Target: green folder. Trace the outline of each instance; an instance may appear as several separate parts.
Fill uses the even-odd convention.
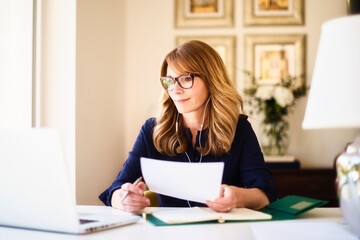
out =
[[[271,203],[259,211],[272,215],[272,220],[253,220],[252,221],[264,221],[285,220],[289,220],[294,219],[308,211],[312,209],[323,205],[329,202],[327,201],[310,198],[294,195],[290,195],[285,197]],[[164,222],[150,214],[147,215],[147,220],[156,226],[167,226],[171,225]],[[197,224],[214,223],[218,223],[218,221],[205,221],[207,222],[185,223],[186,224]],[[242,221],[227,221],[225,222],[252,222],[250,220]]]
[[[262,209],[260,211],[267,213],[272,215],[272,220],[288,220],[293,219],[306,212],[314,208],[325,205],[328,201],[294,195],[290,195],[273,202]]]

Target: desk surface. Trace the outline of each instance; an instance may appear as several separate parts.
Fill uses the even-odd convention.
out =
[[[258,222],[230,223],[218,224],[202,224],[190,225],[168,226],[155,226],[144,220],[142,220],[135,224],[84,235],[75,235],[54,233],[13,228],[0,227],[0,239],[35,239],[39,240],[46,239],[59,239],[63,240],[72,239],[104,239],[108,240],[117,239],[154,239],[158,240],[165,239],[169,239],[173,240],[180,239],[205,239],[209,240],[214,239],[219,239],[223,240],[230,239],[263,239],[262,236],[266,236],[266,239],[288,239],[289,234],[294,237],[290,239],[337,239],[340,235],[342,240],[347,239],[352,239],[356,240],[357,238],[349,232],[348,226],[344,222],[343,217],[339,208],[317,208],[306,213],[294,220],[284,221]],[[88,210],[95,213],[103,211],[110,211],[110,208],[101,206],[78,206],[83,210]],[[322,226],[333,231],[321,230]],[[286,231],[276,230],[286,228]]]

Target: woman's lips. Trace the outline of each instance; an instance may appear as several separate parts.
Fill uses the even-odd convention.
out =
[[[181,104],[182,103],[183,103],[189,99],[178,99],[180,100],[178,100],[174,101]]]

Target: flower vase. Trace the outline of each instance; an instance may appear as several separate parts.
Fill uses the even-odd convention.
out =
[[[286,121],[282,120],[278,121],[270,122],[264,122],[262,127],[261,144],[262,150],[264,154],[269,156],[272,155],[285,155],[287,151],[289,143],[289,125]]]

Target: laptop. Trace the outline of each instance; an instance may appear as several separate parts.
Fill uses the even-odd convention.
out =
[[[32,129],[12,130],[0,130],[0,225],[5,226],[77,234],[81,234],[136,223],[141,217],[125,212],[105,207],[104,215],[81,212],[82,219],[79,219],[74,193],[69,177],[69,173],[62,149],[60,138],[58,133],[55,129],[47,128],[30,128]]]

